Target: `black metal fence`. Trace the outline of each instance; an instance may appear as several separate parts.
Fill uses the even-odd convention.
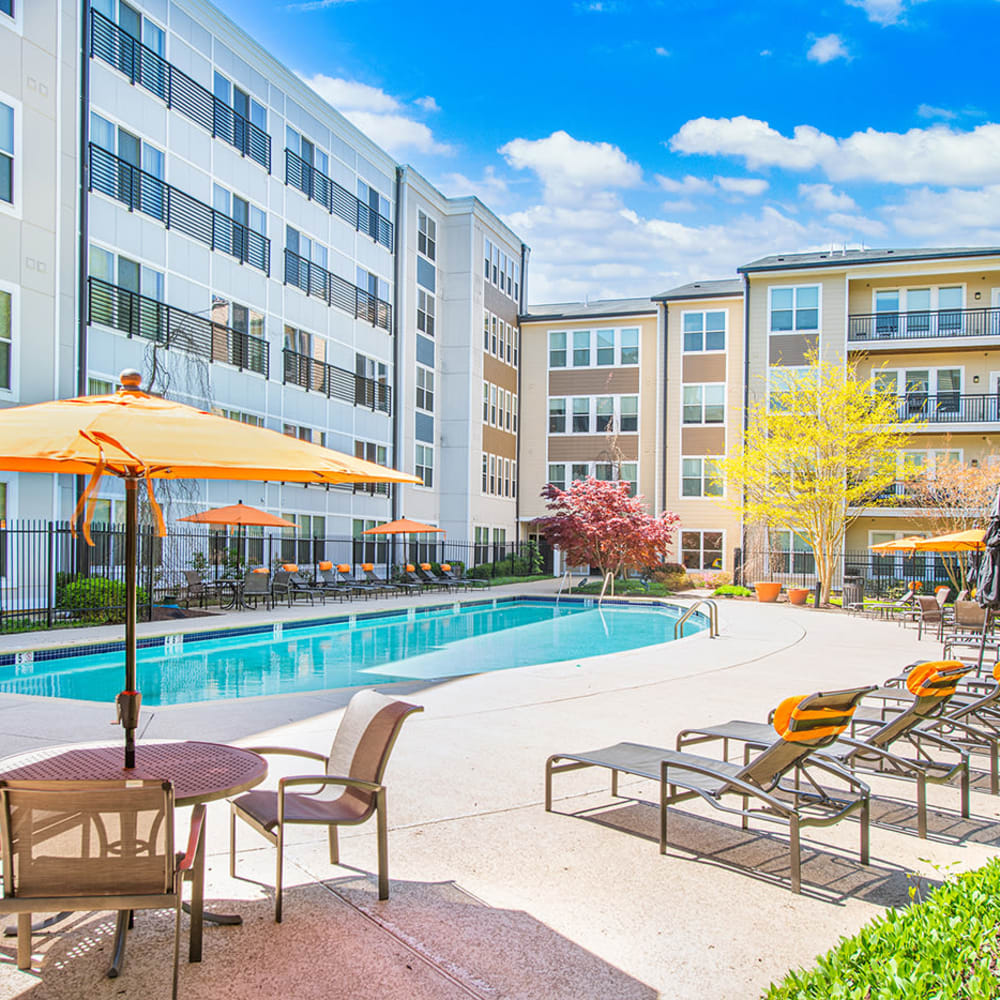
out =
[[[338,308],[387,331],[391,331],[392,305],[348,281],[286,248],[284,278],[285,283],[296,286],[307,294],[322,299],[328,306]]]
[[[139,619],[151,620],[159,607],[185,602],[189,572],[199,573],[205,581],[239,578],[249,569],[264,565],[273,571],[285,563],[296,563],[306,574],[315,574],[321,561],[350,565],[357,574],[364,563],[373,563],[380,573],[391,577],[407,563],[448,563],[470,574],[491,577],[552,571],[552,556],[548,547],[530,542],[475,543],[424,536],[301,537],[295,533],[257,529],[218,530],[203,528],[171,532],[161,539],[150,526],[140,527],[137,574]],[[125,526],[94,523],[90,529],[94,546],[88,546],[79,532],[74,536],[67,522],[21,521],[0,523],[0,632],[12,632],[122,620],[125,598]]]

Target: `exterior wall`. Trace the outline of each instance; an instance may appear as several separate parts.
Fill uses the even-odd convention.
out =
[[[0,372],[0,406],[26,404],[74,394],[76,343],[75,331],[78,161],[75,154],[78,108],[75,97],[78,74],[78,11],[76,5],[59,0],[45,0],[15,5],[14,18],[0,14],[0,102],[13,111],[12,201],[0,200],[0,292],[10,309],[9,331],[5,315],[0,337],[9,337],[9,359]],[[70,499],[72,478],[0,472],[0,518],[53,518]]]
[[[740,441],[743,427],[744,338],[743,331],[743,298],[735,297],[695,299],[665,302],[666,322],[666,390],[665,507],[679,515],[681,521],[672,559],[687,563],[694,572],[733,571],[733,549],[741,545],[741,515],[727,505],[727,498],[684,497],[682,482],[683,459],[725,454]],[[723,424],[685,425],[683,411],[684,385],[724,384],[725,411]],[[726,315],[725,349],[720,351],[685,351],[684,346],[684,314],[720,311]],[[704,537],[698,538],[700,558],[684,558],[685,531],[688,543],[696,540],[692,533],[721,534],[721,565],[715,565],[716,559],[705,558]]]

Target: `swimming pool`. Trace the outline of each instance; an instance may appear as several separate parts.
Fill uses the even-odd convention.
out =
[[[398,681],[438,679],[606,654],[674,640],[674,626],[684,609],[652,603],[626,606],[607,601],[599,608],[594,601],[508,598],[368,614],[343,615],[319,621],[285,621],[276,625],[143,639],[139,641],[137,672],[144,705],[151,706],[381,684]],[[124,678],[121,642],[97,650],[43,650],[32,655],[8,653],[0,659],[0,692],[41,695],[97,701],[113,700]],[[705,617],[696,614],[684,626],[685,637],[707,628]]]

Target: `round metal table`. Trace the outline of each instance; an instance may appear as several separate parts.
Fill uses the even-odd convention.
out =
[[[242,793],[263,781],[267,774],[267,763],[261,756],[251,751],[224,744],[195,741],[141,742],[136,745],[136,768],[124,769],[124,749],[122,744],[76,744],[40,748],[0,760],[0,780],[117,780],[140,779],[169,780],[174,788],[175,805],[186,806],[218,800]],[[198,963],[202,956],[202,919],[223,924],[240,924],[243,920],[237,915],[212,914],[203,910],[203,859],[196,865],[192,895],[189,961]],[[124,960],[124,945],[130,915],[125,911],[119,914],[112,962],[108,975],[113,978],[119,974]],[[60,918],[49,918],[40,926],[48,926]],[[204,835],[200,847],[204,851]]]

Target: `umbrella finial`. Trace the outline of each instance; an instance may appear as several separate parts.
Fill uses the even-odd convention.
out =
[[[119,376],[119,383],[123,389],[140,389],[141,385],[142,377],[140,372],[134,369],[124,369]]]

